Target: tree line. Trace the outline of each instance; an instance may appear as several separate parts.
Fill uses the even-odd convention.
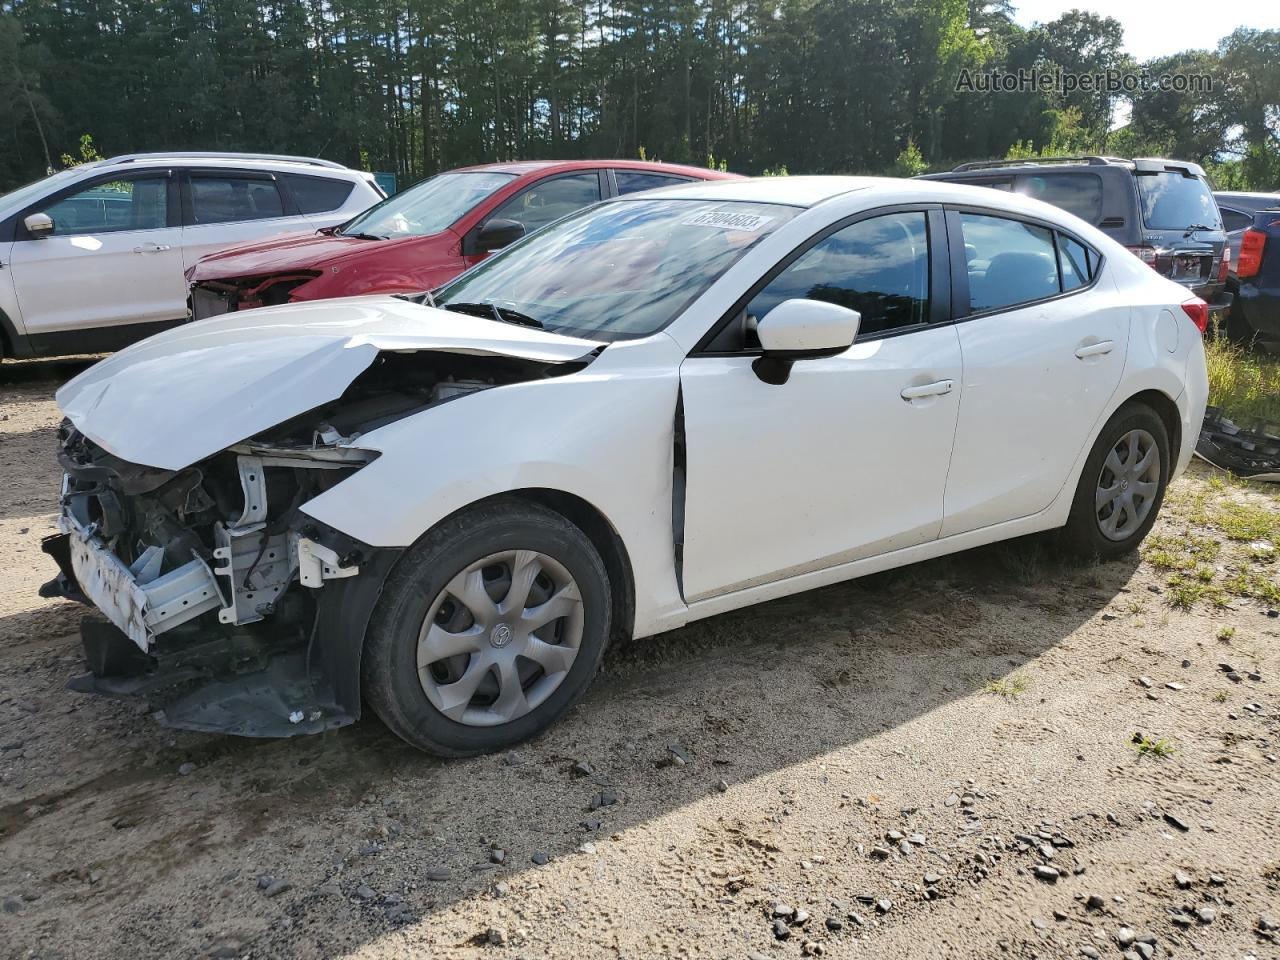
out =
[[[0,0],[0,189],[6,189],[87,155],[180,148],[300,153],[398,174],[403,184],[453,166],[506,159],[644,156],[744,172],[912,174],[969,159],[1077,152],[1173,156],[1205,162],[1224,186],[1280,190],[1280,31],[1237,30],[1216,47],[1138,64],[1126,52],[1119,22],[1079,10],[1030,29],[1015,24],[1010,0],[227,0]],[[1212,89],[1196,92],[1033,89],[991,94],[956,88],[962,72],[1056,70],[1082,73],[1208,74]],[[1132,111],[1128,125],[1111,130],[1119,107]]]

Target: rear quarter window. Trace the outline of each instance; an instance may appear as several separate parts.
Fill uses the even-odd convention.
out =
[[[328,212],[341,207],[350,195],[354,187],[352,182],[330,178],[292,174],[286,174],[285,178],[300,211],[305,214]]]
[[[1092,224],[1097,224],[1101,218],[1103,186],[1101,177],[1094,173],[1051,173],[1024,175],[1019,177],[1017,192],[1051,204],[1069,212]]]
[[[1253,221],[1253,216],[1242,212],[1223,208],[1221,211],[1225,231],[1231,232],[1245,229],[1252,225]]]

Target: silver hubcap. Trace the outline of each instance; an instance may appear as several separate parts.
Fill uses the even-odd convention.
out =
[[[1127,539],[1144,523],[1154,504],[1159,485],[1160,469],[1159,449],[1153,436],[1145,430],[1135,429],[1123,435],[1108,453],[1097,483],[1095,503],[1100,530],[1107,538],[1116,541]]]
[[[491,726],[511,722],[539,706],[560,686],[576,658],[583,634],[583,605],[577,584],[567,570],[553,558],[533,551],[513,550],[489,555],[460,571],[433,601],[420,631],[417,650],[418,678],[427,697],[439,711],[454,721],[473,726]]]

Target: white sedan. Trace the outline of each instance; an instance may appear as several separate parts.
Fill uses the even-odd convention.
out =
[[[507,249],[429,296],[365,297],[245,311],[164,333],[103,361],[64,386],[62,532],[45,543],[63,571],[44,590],[93,602],[107,619],[85,618],[86,690],[146,695],[171,725],[260,736],[310,732],[352,722],[365,702],[401,737],[424,750],[456,757],[500,748],[540,732],[584,694],[611,639],[651,635],[709,615],[998,540],[1058,528],[1069,548],[1105,558],[1134,549],[1154,523],[1166,486],[1189,462],[1208,393],[1201,337],[1208,309],[1085,222],[1042,202],[979,188],[917,181],[799,177],[699,184],[619,198],[573,214]]]

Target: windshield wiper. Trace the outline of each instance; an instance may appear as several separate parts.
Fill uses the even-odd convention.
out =
[[[358,232],[356,233],[341,233],[337,235],[347,237],[351,237],[368,240],[380,241],[388,239],[387,237],[375,234]]]
[[[535,318],[510,308],[500,306],[494,303],[466,302],[451,303],[438,304],[444,309],[497,320],[503,322],[538,328],[542,328],[543,324]]]
[[[1190,237],[1195,233],[1202,230],[1211,230],[1216,229],[1211,226],[1202,224],[1192,224],[1187,227],[1183,235],[1184,238]]]

